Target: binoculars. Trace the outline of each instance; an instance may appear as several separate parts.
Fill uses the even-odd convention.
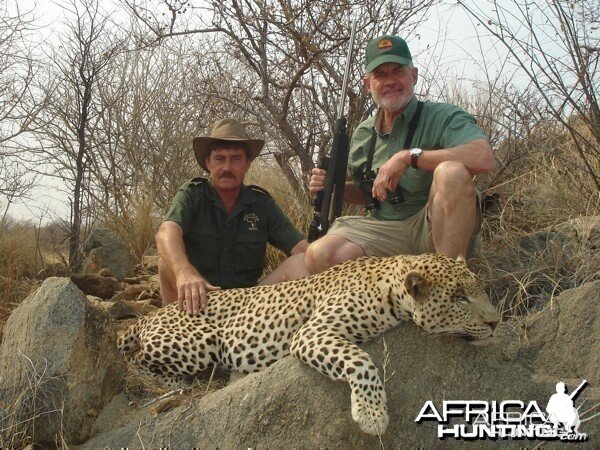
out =
[[[372,190],[374,181],[377,175],[377,171],[370,170],[360,174],[360,181],[359,185],[365,199],[365,204],[367,211],[379,209],[380,203],[378,199],[372,196]],[[399,186],[397,185],[393,192],[387,191],[387,201],[394,206],[398,205],[404,201],[403,195]]]

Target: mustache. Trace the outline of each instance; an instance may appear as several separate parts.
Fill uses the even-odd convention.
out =
[[[235,178],[235,176],[232,172],[228,171],[224,172],[223,171],[220,175],[219,173],[219,178]]]

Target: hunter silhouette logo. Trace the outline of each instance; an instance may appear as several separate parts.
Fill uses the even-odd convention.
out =
[[[257,225],[259,221],[259,217],[253,213],[247,213],[243,218],[243,220],[249,224],[249,228],[247,229],[254,231],[254,230],[258,230]]]
[[[588,382],[584,380],[570,394],[566,394],[566,386],[564,382],[556,383],[556,393],[551,396],[547,404],[545,414],[535,400],[528,402],[517,400],[491,401],[477,400],[444,400],[440,409],[431,401],[426,402],[414,422],[434,421],[438,423],[437,435],[439,439],[454,438],[459,440],[496,439],[532,439],[574,441],[586,441],[589,435],[579,432],[580,424],[597,417],[600,413],[581,419],[579,410],[583,403],[576,409],[574,402]],[[600,405],[598,404],[581,413],[581,417],[593,411]]]
[[[556,393],[551,396],[546,407],[546,411],[548,414],[548,419],[553,425],[553,430],[558,430],[560,424],[566,433],[578,433],[578,429],[581,422],[579,417],[578,408],[574,408],[574,400],[588,382],[585,379],[570,395],[566,394],[566,387],[564,382],[560,382],[556,384]]]

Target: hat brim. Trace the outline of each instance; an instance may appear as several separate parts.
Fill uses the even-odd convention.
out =
[[[226,142],[244,143],[249,149],[250,153],[250,159],[252,160],[258,156],[266,141],[259,139],[224,138],[208,137],[196,137],[193,141],[193,147],[196,158],[201,167],[208,172],[208,169],[205,164],[205,160],[208,154],[208,148],[212,143],[221,141]]]
[[[382,55],[376,58],[368,64],[365,68],[367,74],[379,66],[386,63],[395,63],[403,65],[408,66],[412,64],[412,60],[408,58],[400,56],[394,55],[388,54],[390,55]]]

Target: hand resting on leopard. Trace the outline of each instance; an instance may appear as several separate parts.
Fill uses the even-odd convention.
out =
[[[118,345],[136,371],[150,375],[171,386],[182,382],[214,365],[246,373],[260,371],[290,353],[305,363],[333,379],[350,383],[352,416],[363,431],[372,434],[383,434],[389,422],[384,388],[378,372],[369,355],[357,346],[404,320],[412,320],[427,332],[449,334],[477,340],[490,337],[500,317],[462,258],[454,260],[436,253],[416,256],[366,257],[346,262],[317,275],[274,285],[210,292],[206,310],[196,317],[181,311],[173,304],[142,318],[119,338]]]

